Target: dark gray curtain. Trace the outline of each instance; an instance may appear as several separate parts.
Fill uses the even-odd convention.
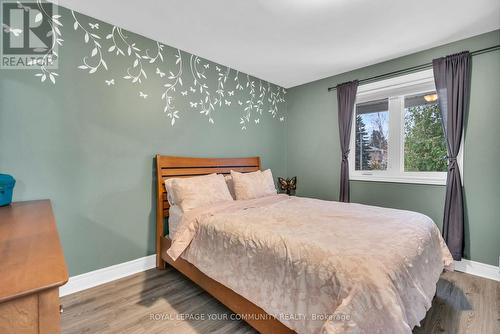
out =
[[[471,56],[469,52],[462,52],[453,55],[433,60],[433,69],[439,104],[441,112],[443,129],[446,138],[448,155],[448,167],[444,215],[443,222],[443,236],[454,259],[454,260],[462,260],[464,246],[464,215],[462,187],[459,167],[457,163],[457,156],[459,152],[463,130],[464,117],[469,105],[471,62]]]
[[[340,184],[340,190],[339,201],[344,202],[350,202],[349,181],[349,166],[348,162],[349,146],[353,113],[354,105],[359,82],[357,80],[341,84],[336,87],[338,104],[338,119],[340,139],[340,145],[342,157],[341,165]]]

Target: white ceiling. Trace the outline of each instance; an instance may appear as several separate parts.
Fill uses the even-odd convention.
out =
[[[492,0],[209,0],[124,0],[120,1],[86,0],[58,0],[61,5],[150,38],[280,85],[287,88],[461,39],[500,28],[500,0]]]

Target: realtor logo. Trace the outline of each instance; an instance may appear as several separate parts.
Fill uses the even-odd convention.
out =
[[[39,1],[24,1],[0,0],[1,6],[1,18],[2,22],[1,47],[0,52],[2,69],[26,69],[43,67],[49,69],[57,69],[57,48],[63,40],[58,38],[60,32],[57,26],[61,26],[59,19],[60,16],[54,11],[58,8],[51,3]]]

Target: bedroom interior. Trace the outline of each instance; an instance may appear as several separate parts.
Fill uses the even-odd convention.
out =
[[[324,1],[188,2],[124,1],[120,5],[90,1],[60,0],[56,2],[0,0],[2,23],[0,89],[0,333],[436,333],[500,333],[500,221],[495,211],[500,201],[500,107],[500,3],[490,0],[411,3],[383,0],[385,7],[367,2]]]

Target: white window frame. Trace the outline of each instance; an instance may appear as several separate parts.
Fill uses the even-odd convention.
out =
[[[356,107],[354,110],[350,141],[351,153],[349,156],[349,169],[350,180],[365,181],[443,185],[446,185],[447,172],[404,172],[404,113],[400,111],[398,116],[394,110],[404,110],[404,96],[418,94],[436,90],[434,81],[433,70],[431,69],[366,84],[359,86],[355,104],[388,98],[389,106],[389,119],[388,160],[387,170],[381,170],[365,171],[355,170],[355,153]],[[463,135],[458,157],[457,158],[463,182]]]

